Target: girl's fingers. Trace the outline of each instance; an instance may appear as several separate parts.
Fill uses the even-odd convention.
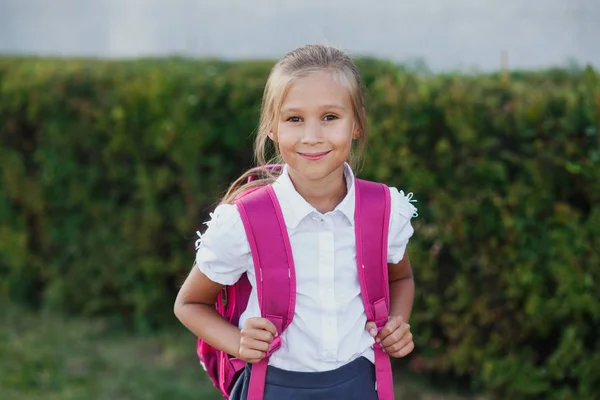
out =
[[[254,340],[255,339],[242,338],[240,345],[239,358],[249,363],[255,363],[265,358],[269,347],[269,344],[265,342]]]
[[[378,342],[383,342],[399,328],[403,325],[403,318],[400,316],[394,316],[390,317],[388,321],[378,334],[377,339]]]
[[[414,342],[412,341],[403,347],[398,351],[390,354],[390,356],[394,357],[395,358],[401,358],[406,356],[411,353],[414,349]]]
[[[263,330],[268,331],[273,337],[277,336],[276,326],[269,320],[265,318],[250,318],[244,323],[244,328]]]
[[[262,329],[250,328],[244,328],[241,332],[241,338],[247,338],[265,342],[270,344],[274,338],[271,332]]]
[[[375,322],[370,321],[368,321],[365,327],[368,332],[369,332],[371,336],[375,338],[377,336],[378,332]]]
[[[239,354],[239,358],[249,363],[255,363],[260,361],[265,357],[265,353],[260,351],[249,349],[241,348]]]
[[[240,341],[239,358],[249,363],[255,363],[265,358],[271,343],[273,342],[275,333],[276,333],[274,325],[268,319],[260,318],[250,318],[245,322],[244,327],[240,333]]]
[[[402,324],[401,326],[389,335],[382,340],[381,344],[385,349],[403,340],[408,336],[410,337],[410,340],[412,340],[412,335],[410,332],[410,325],[406,324]]]
[[[247,338],[243,337],[240,343],[240,347],[245,349],[257,351],[264,353],[268,351],[269,349],[269,343],[251,338]]]
[[[406,335],[401,338],[402,339],[390,345],[391,346],[384,347],[385,351],[389,354],[392,354],[397,352],[413,341],[413,337],[411,333],[409,331]]]

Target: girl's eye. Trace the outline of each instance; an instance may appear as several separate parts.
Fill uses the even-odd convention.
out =
[[[300,122],[300,118],[298,117],[290,117],[286,120],[289,122]]]
[[[323,118],[327,121],[332,121],[338,118],[336,117],[338,116],[331,114],[327,115]]]

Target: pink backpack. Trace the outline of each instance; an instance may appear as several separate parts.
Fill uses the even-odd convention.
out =
[[[269,356],[281,346],[281,334],[290,324],[294,315],[296,294],[296,286],[293,257],[285,223],[278,201],[272,187],[268,185],[247,191],[235,201],[241,216],[249,242],[257,280],[257,293],[262,317],[271,320],[280,334],[273,342],[266,358],[253,366],[249,385],[248,400],[262,400]],[[390,213],[390,197],[388,188],[382,184],[356,179],[355,194],[356,198],[355,221],[357,265],[363,301],[368,320],[375,321],[380,331],[388,321],[389,303],[389,289],[387,259],[387,242]],[[216,388],[228,399],[234,384],[246,363],[210,346],[198,339],[197,352],[201,363]],[[216,308],[227,321],[238,327],[240,315],[245,311],[251,290],[248,278],[244,275],[236,284],[226,287],[218,297]],[[394,400],[392,372],[390,360],[379,344],[374,344],[376,383],[379,400]],[[276,169],[280,166],[269,166]]]

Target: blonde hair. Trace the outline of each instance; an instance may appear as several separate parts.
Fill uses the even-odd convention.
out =
[[[278,118],[283,101],[287,92],[295,80],[305,77],[313,73],[325,71],[332,73],[339,83],[347,87],[351,98],[353,113],[360,136],[356,141],[348,161],[353,168],[357,168],[361,161],[366,143],[366,117],[364,113],[364,99],[361,78],[355,65],[347,54],[333,47],[321,45],[306,45],[292,51],[286,55],[272,68],[265,87],[263,96],[258,130],[254,145],[255,162],[258,167],[246,172],[231,185],[221,203],[230,203],[238,197],[242,192],[255,187],[270,184],[276,179],[280,171],[264,168],[268,164],[283,164],[276,145],[270,140],[269,133],[276,132]],[[276,153],[271,158],[267,155],[271,152]],[[250,177],[254,178],[251,183],[247,181]]]

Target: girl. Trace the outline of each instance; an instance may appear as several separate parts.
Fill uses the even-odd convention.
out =
[[[350,165],[359,158],[366,139],[366,121],[360,77],[355,66],[347,55],[332,47],[311,45],[293,50],[273,67],[265,88],[255,151],[258,165],[266,165],[267,144],[273,143],[283,169],[279,176],[270,175],[249,185],[272,185],[280,205],[290,240],[296,272],[297,294],[295,313],[292,323],[281,335],[282,346],[269,357],[265,399],[376,399],[373,346],[377,341],[391,357],[404,357],[414,349],[413,339],[408,322],[413,304],[414,284],[406,247],[413,230],[409,220],[417,214],[409,196],[390,187],[391,209],[388,244],[390,315],[387,325],[378,333],[374,322],[367,320],[361,296],[356,263],[354,220],[354,176]],[[198,242],[196,264],[180,290],[175,305],[175,314],[188,329],[209,344],[247,362],[247,367],[235,385],[231,399],[246,399],[250,366],[264,358],[271,342],[279,333],[268,319],[260,318],[259,303],[254,289],[238,327],[228,323],[215,311],[216,298],[225,285],[232,285],[245,273],[255,289],[256,279],[249,245],[237,207],[231,203],[237,195],[248,188],[243,176],[231,188],[213,214],[207,230]]]

